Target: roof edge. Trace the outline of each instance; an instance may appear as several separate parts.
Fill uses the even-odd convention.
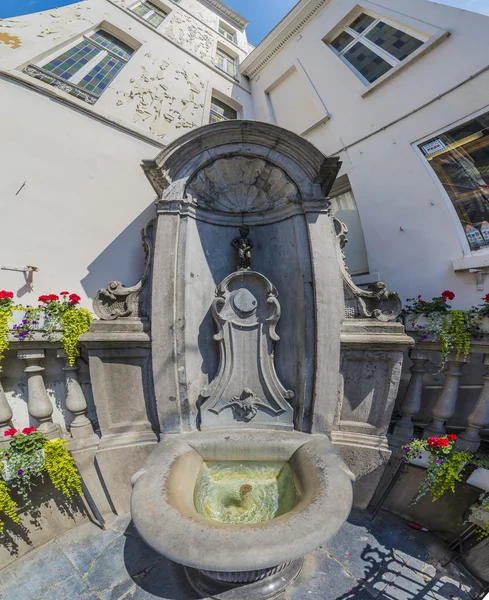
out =
[[[223,16],[229,19],[235,23],[238,27],[243,29],[246,28],[249,23],[249,21],[229,6],[223,2],[219,0],[201,0],[202,3],[207,5],[212,8],[218,12]]]

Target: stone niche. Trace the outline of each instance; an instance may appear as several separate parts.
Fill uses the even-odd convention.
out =
[[[128,488],[120,485],[136,471],[159,436],[206,428],[200,412],[219,376],[220,345],[213,305],[222,292],[215,288],[237,270],[236,253],[231,244],[243,224],[249,227],[253,247],[251,269],[272,286],[280,307],[266,318],[276,319],[276,330],[267,349],[282,387],[276,389],[266,401],[273,406],[290,404],[290,426],[298,431],[328,434],[357,478],[355,505],[367,506],[390,455],[386,434],[398,386],[403,351],[411,342],[401,325],[391,322],[401,311],[400,299],[382,283],[367,291],[355,287],[347,271],[342,251],[348,234],[344,225],[331,216],[327,196],[342,164],[335,158],[328,158],[299,136],[269,124],[230,120],[196,129],[167,146],[154,160],[143,161],[143,169],[157,194],[156,217],[142,233],[147,254],[146,268],[141,281],[131,288],[114,281],[98,294],[93,305],[100,319],[83,339],[88,347],[93,390],[102,432],[100,446],[96,451],[97,466],[105,489],[117,494],[121,508],[128,503]],[[256,428],[258,420],[241,418],[240,427]],[[125,472],[117,471],[118,457],[124,448]],[[234,401],[240,405],[250,401],[245,394]],[[244,293],[239,306],[250,302]],[[257,277],[250,285],[260,288]]]

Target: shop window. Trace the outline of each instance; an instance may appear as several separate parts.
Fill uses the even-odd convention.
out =
[[[399,64],[420,47],[426,41],[402,30],[393,24],[389,24],[383,19],[376,18],[365,13],[361,13],[336,37],[329,44],[341,58],[350,65],[353,69],[367,85],[374,82],[390,70]]]
[[[489,246],[489,112],[420,144],[419,148],[441,182],[455,209],[471,249],[476,250]]]

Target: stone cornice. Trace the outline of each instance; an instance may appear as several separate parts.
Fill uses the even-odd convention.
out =
[[[223,16],[232,21],[236,25],[243,30],[250,22],[242,16],[225,3],[218,0],[201,0],[202,4],[206,4],[219,13]]]
[[[330,0],[301,0],[250,54],[241,64],[240,71],[242,74],[252,78],[260,71],[270,58],[274,56],[290,39],[299,33],[303,26],[328,4]]]

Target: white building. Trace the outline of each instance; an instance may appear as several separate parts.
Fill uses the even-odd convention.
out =
[[[223,118],[255,119],[275,123],[304,136],[326,154],[341,156],[343,169],[334,191],[333,206],[349,227],[348,263],[359,284],[383,280],[404,299],[420,293],[427,298],[449,288],[457,294],[453,305],[464,309],[480,300],[482,275],[471,272],[489,267],[489,137],[486,130],[489,77],[486,55],[488,18],[424,0],[363,0],[301,0],[254,51],[246,41],[246,20],[219,0],[142,1],[120,0],[87,0],[67,7],[3,21],[0,25],[0,105],[2,126],[1,209],[5,224],[0,244],[0,263],[9,267],[37,266],[31,287],[29,277],[17,271],[2,270],[0,287],[14,290],[23,302],[34,301],[39,294],[67,289],[80,294],[88,307],[95,292],[114,276],[130,286],[141,273],[142,250],[135,265],[133,249],[139,245],[139,230],[152,215],[154,195],[140,167],[141,159],[153,158],[161,147],[192,128]]]

